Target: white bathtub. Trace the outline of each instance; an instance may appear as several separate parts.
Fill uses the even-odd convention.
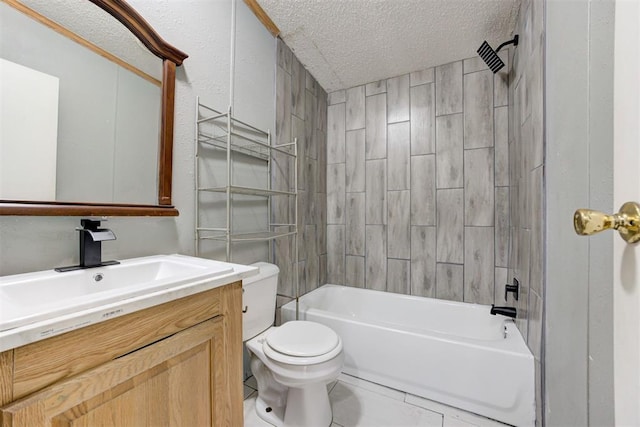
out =
[[[505,317],[490,315],[488,306],[417,297],[334,285],[325,285],[299,298],[300,319],[316,321],[332,328],[342,337],[345,355],[344,373],[517,426],[534,426],[535,416],[534,359],[513,321]],[[282,320],[295,320],[295,300],[282,307]]]

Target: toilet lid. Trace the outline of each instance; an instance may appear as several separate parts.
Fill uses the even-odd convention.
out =
[[[327,353],[334,349],[339,343],[339,337],[333,330],[328,327],[318,323],[306,321],[291,321],[285,323],[281,326],[272,330],[267,334],[266,341],[269,347],[278,352],[286,355],[300,357],[312,357],[322,355]]]

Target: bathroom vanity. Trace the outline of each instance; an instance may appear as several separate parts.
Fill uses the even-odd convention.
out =
[[[51,322],[52,336],[33,340],[28,337],[43,336],[47,320],[33,323],[41,328],[36,332],[29,324],[0,333],[0,340],[24,339],[26,343],[0,352],[0,426],[41,426],[141,425],[186,426],[242,426],[242,278],[254,274],[254,269],[238,265],[235,271],[190,285],[155,292],[153,298],[145,295],[123,300],[117,308],[103,308],[99,313],[102,320],[95,321],[88,315],[77,315],[74,329],[60,334],[63,323]],[[109,275],[109,269],[119,267],[105,267],[104,274]]]

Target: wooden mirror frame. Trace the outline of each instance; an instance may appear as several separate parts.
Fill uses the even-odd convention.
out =
[[[158,205],[103,203],[0,200],[0,215],[55,216],[177,216],[178,212],[172,204],[171,194],[172,180],[173,138],[175,83],[176,69],[188,55],[165,42],[136,10],[123,0],[89,0],[111,15],[127,28],[155,55],[163,60],[163,75],[161,87],[161,119],[158,164]]]

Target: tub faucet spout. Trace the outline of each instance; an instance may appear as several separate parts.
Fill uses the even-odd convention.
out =
[[[502,306],[497,307],[493,304],[492,304],[490,312],[491,315],[495,315],[499,314],[505,316],[513,318],[516,318],[517,312],[516,308],[512,307],[500,307]]]

